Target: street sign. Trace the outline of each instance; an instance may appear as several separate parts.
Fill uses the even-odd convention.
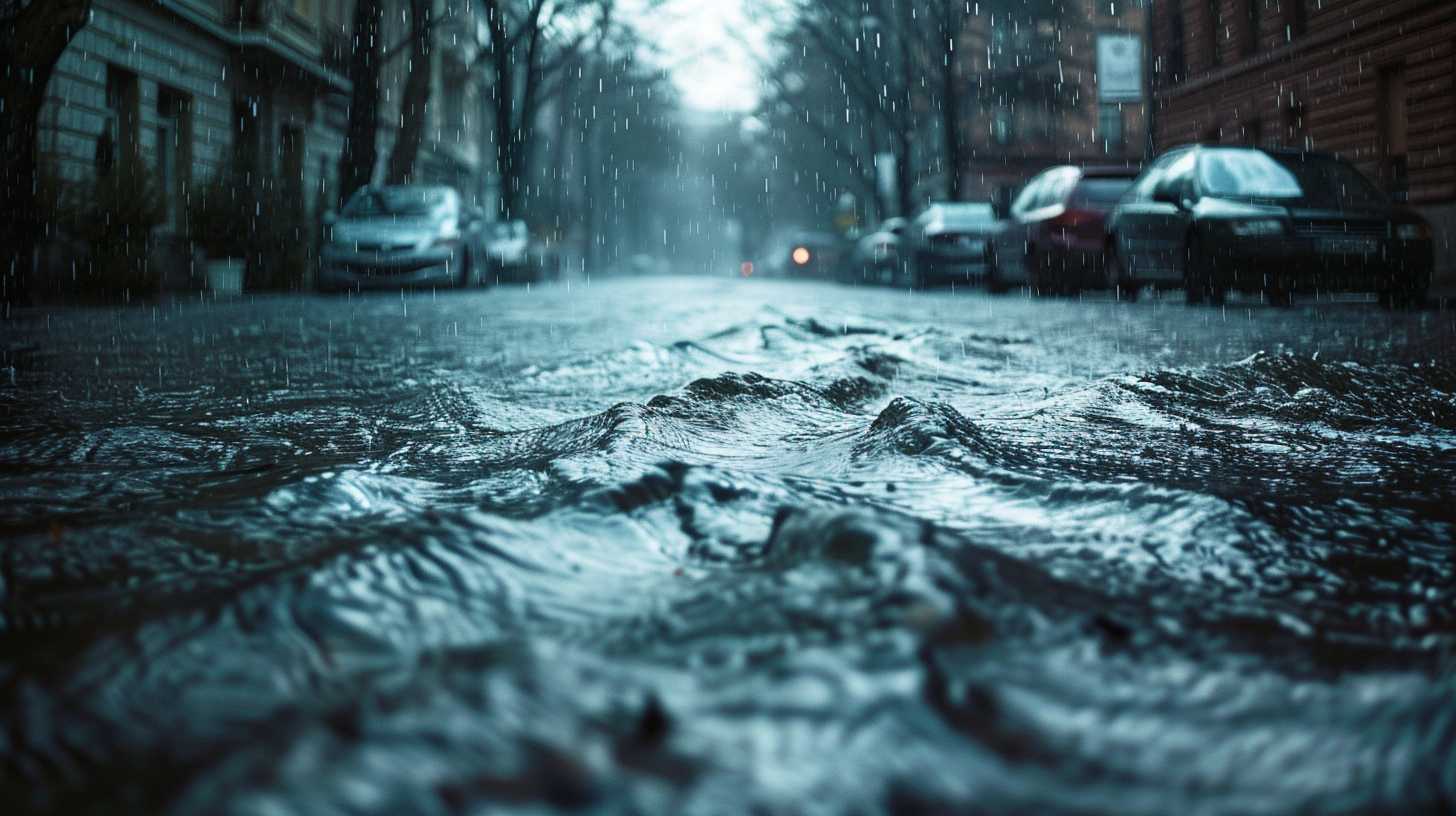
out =
[[[1138,36],[1127,34],[1100,34],[1097,43],[1097,77],[1099,102],[1141,102],[1143,97],[1143,69],[1142,42]]]

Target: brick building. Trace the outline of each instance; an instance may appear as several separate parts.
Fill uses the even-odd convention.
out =
[[[1449,281],[1456,270],[1451,238],[1456,229],[1456,3],[1451,0],[1154,0],[1149,31],[1156,145],[1162,149],[1189,142],[1277,145],[1332,152],[1353,162],[1388,191],[1425,214],[1437,229],[1437,278]]]
[[[286,200],[299,202],[300,234],[314,237],[321,210],[331,205],[347,120],[350,86],[344,72],[352,34],[353,0],[94,0],[92,21],[72,40],[49,84],[38,137],[41,164],[64,181],[82,181],[96,172],[102,142],[141,158],[163,196],[167,220],[156,232],[160,253],[186,253],[176,236],[187,195],[230,163],[239,163],[282,186]],[[428,113],[431,118],[417,166],[420,179],[453,183],[468,195],[483,195],[485,145],[479,82],[466,72],[480,41],[475,12],[449,17],[446,0],[436,0],[434,87]],[[398,127],[401,93],[409,68],[408,54],[402,53],[385,66],[380,116],[380,173]],[[402,4],[385,15],[385,48],[407,49],[408,18]],[[183,255],[173,254],[174,268]]]
[[[964,83],[974,104],[968,106],[964,128],[971,153],[961,169],[965,196],[974,199],[992,199],[1007,205],[1016,189],[1035,173],[1055,164],[1140,164],[1148,148],[1143,47],[1146,13],[1141,0],[1069,0],[1065,3],[1034,1],[1012,6],[1018,14],[997,13],[992,3],[978,4],[956,49],[971,55],[963,61]]]

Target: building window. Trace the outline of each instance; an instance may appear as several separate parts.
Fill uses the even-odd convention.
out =
[[[1098,126],[1105,153],[1110,154],[1119,154],[1125,149],[1124,112],[1120,104],[1104,104],[1099,107]]]
[[[1286,39],[1290,40],[1305,33],[1307,23],[1306,0],[1280,0],[1282,14],[1286,32]]]
[[[192,134],[190,97],[178,91],[164,87],[159,89],[157,129],[157,177],[165,209],[164,224],[175,227],[180,223],[181,202],[185,200],[190,179]]]
[[[285,205],[292,208],[295,215],[304,211],[305,204],[305,185],[304,172],[305,153],[304,132],[301,127],[289,125],[281,128],[279,134],[279,183]]]
[[[1287,91],[1281,94],[1281,102],[1280,106],[1283,126],[1282,140],[1284,144],[1296,146],[1303,145],[1308,150],[1308,145],[1303,137],[1304,123],[1304,106],[1302,101],[1297,97],[1293,91]]]
[[[1221,32],[1223,25],[1220,0],[1207,0],[1205,5],[1207,22],[1207,34],[1205,39],[1209,52],[1209,63],[1211,67],[1216,68],[1222,64],[1221,43]]]
[[[1258,53],[1260,45],[1264,15],[1264,4],[1269,0],[1245,0],[1246,10],[1244,25],[1243,55],[1248,56]]]
[[[129,162],[138,155],[140,119],[138,82],[136,74],[113,65],[108,65],[106,76],[106,119],[102,136],[97,148],[96,163],[98,175],[106,175],[120,162]]]
[[[1244,127],[1244,134],[1246,145],[1253,147],[1262,147],[1264,142],[1263,124],[1261,119],[1252,119],[1247,122]]]
[[[1016,134],[1015,135],[1014,115],[1011,109],[1007,107],[998,107],[995,112],[993,120],[993,138],[996,144],[1003,146],[1008,146],[1014,143]]]
[[[1408,120],[1406,75],[1404,66],[1393,66],[1382,70],[1380,84],[1381,106],[1381,137],[1382,179],[1389,193],[1398,201],[1405,201],[1409,192],[1408,161]]]
[[[240,94],[234,97],[233,120],[233,158],[238,169],[254,172],[270,173],[271,163],[264,161],[272,149],[268,141],[272,120],[267,98],[259,95]]]
[[[1176,84],[1181,82],[1186,78],[1187,70],[1185,43],[1185,23],[1181,3],[1175,3],[1170,17],[1170,40],[1168,48],[1168,64],[1165,69],[1171,76],[1171,81]]]
[[[441,95],[441,107],[442,129],[447,137],[459,142],[463,139],[467,124],[466,99],[470,85],[469,68],[455,59],[447,59],[444,64],[444,88],[450,89]]]

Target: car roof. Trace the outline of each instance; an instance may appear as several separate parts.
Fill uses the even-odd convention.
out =
[[[983,202],[974,201],[972,202],[936,202],[929,205],[921,214],[921,218],[930,217],[934,214],[940,216],[964,214],[973,212],[995,211],[992,203],[988,201]]]
[[[1198,142],[1176,146],[1161,152],[1160,156],[1176,151],[1189,150],[1219,150],[1261,152],[1271,156],[1296,157],[1337,160],[1343,161],[1339,156],[1329,152],[1279,146],[1256,146],[1232,144]]]
[[[1125,178],[1130,179],[1135,178],[1140,172],[1140,167],[1133,166],[1102,165],[1104,166],[1091,166],[1079,168],[1083,178]]]

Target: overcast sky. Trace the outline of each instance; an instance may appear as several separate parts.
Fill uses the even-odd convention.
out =
[[[662,50],[664,61],[672,67],[685,104],[698,109],[747,111],[758,102],[760,83],[755,56],[763,54],[767,41],[767,25],[754,19],[748,6],[762,4],[753,0],[666,0],[664,7],[648,12],[637,12],[637,24],[646,39]],[[629,4],[640,4],[642,0],[630,0]]]

